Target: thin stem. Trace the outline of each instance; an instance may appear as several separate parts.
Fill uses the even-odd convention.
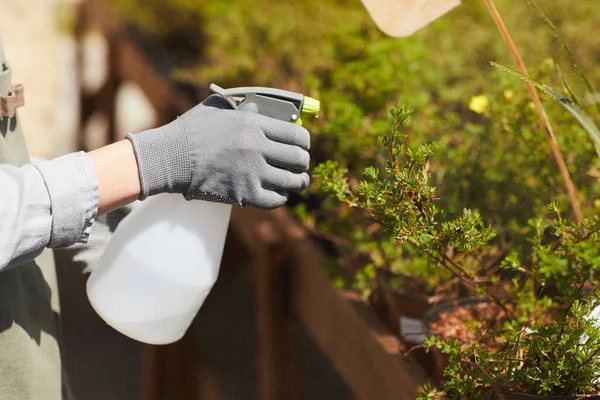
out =
[[[492,377],[482,366],[475,362],[470,361],[466,359],[462,359],[461,362],[476,368],[486,376],[492,385],[498,388],[503,388],[503,386],[493,378]]]
[[[451,272],[466,285],[472,288],[477,288],[476,282],[473,282],[473,277],[465,270],[460,266],[454,270],[455,265],[449,265],[444,262],[444,258],[435,254],[429,250],[425,249],[418,243],[412,239],[408,239],[408,242],[421,252],[426,255],[435,260]]]
[[[583,223],[583,215],[580,202],[579,201],[577,191],[571,178],[563,156],[560,150],[551,124],[542,103],[538,93],[532,84],[527,82],[527,88],[542,122],[545,127],[546,132],[552,152],[566,186],[570,203],[578,223]],[[493,0],[484,0],[487,7],[512,56],[517,64],[522,73],[528,75],[526,67],[511,36],[508,31],[497,9]]]
[[[414,351],[420,349],[425,348],[425,345],[423,344],[419,344],[421,345],[416,345],[411,347],[408,351],[403,354],[404,356],[408,356]]]
[[[600,347],[597,347],[593,353],[584,361],[581,363],[577,369],[578,373],[583,367],[594,359],[600,352]]]
[[[599,232],[600,232],[600,226],[596,227],[578,240],[577,239],[577,243],[580,243],[585,241],[589,239],[595,234]]]
[[[475,281],[475,277],[452,259],[445,255],[437,256],[430,251],[421,247],[416,241],[409,239],[409,243],[411,244],[420,251],[438,262],[445,268],[455,275],[458,279],[468,286],[474,289],[479,288]],[[502,303],[503,302],[487,290],[485,290],[485,295],[504,311],[509,318],[514,318],[513,313]]]

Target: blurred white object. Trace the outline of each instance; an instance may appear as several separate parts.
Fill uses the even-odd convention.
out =
[[[168,344],[179,340],[185,333],[217,279],[232,207],[231,205],[198,201],[187,201],[179,194],[162,194],[150,198],[140,203],[118,226],[96,269],[91,274],[87,283],[87,293],[94,310],[111,326],[120,332],[138,341],[153,344]]]
[[[596,305],[592,310],[588,316],[587,319],[593,319],[594,321],[594,325],[596,326],[600,325],[600,305]],[[580,341],[579,341],[581,345],[585,344],[588,339],[589,339],[588,335],[584,334],[580,337]],[[600,377],[596,377],[593,381],[594,385],[600,382]]]
[[[379,29],[389,36],[396,37],[407,37],[414,33],[461,4],[462,0],[362,0],[363,4],[375,22]]]

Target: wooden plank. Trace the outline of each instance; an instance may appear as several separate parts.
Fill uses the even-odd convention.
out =
[[[402,359],[398,354],[400,346],[397,339],[379,327],[375,328],[357,313],[348,300],[343,298],[339,292],[333,288],[327,276],[320,266],[322,256],[320,252],[285,209],[266,212],[253,209],[234,210],[231,228],[237,233],[249,249],[264,241],[266,235],[284,238],[290,250],[290,285],[291,305],[295,313],[327,356],[358,399],[370,400],[375,399],[414,400],[418,389],[426,380],[425,375],[419,366]]]
[[[157,377],[159,368],[158,361],[158,347],[145,344],[140,344],[141,359],[140,386],[140,400],[160,400],[160,383]]]
[[[197,354],[198,359],[197,368],[194,372],[195,378],[195,386],[196,394],[188,399],[214,400],[223,400],[226,398],[222,393],[219,382],[217,373],[210,364],[203,362],[206,357],[201,350]]]
[[[86,16],[86,28],[95,28],[100,29],[103,33],[108,34],[118,31],[121,27],[122,22],[108,6],[106,0],[85,0],[82,5],[83,12]]]
[[[369,328],[344,299],[332,288],[328,278],[311,251],[305,246],[300,247],[294,253],[293,281],[295,282],[293,295],[296,312],[352,390],[358,399],[397,399],[414,400],[419,386],[426,381],[415,373],[418,369],[409,369],[399,361],[398,356],[389,352],[398,346],[384,347],[382,338]],[[388,346],[390,341],[387,337]]]
[[[133,82],[138,85],[147,97],[151,104],[160,112],[175,115],[181,114],[190,109],[193,105],[185,95],[179,91],[175,89],[167,79],[157,72],[143,55],[133,44],[130,40],[123,38],[119,43],[119,74],[122,80]]]
[[[271,235],[263,230],[261,240],[253,246],[253,261],[255,275],[257,314],[257,359],[259,396],[261,400],[274,400],[278,399],[295,400],[300,398],[301,389],[299,348],[300,332],[300,325],[292,318],[291,311],[287,306],[289,295],[286,262],[286,252],[280,236]]]
[[[167,77],[158,72],[151,63],[137,47],[122,31],[122,23],[111,8],[103,0],[87,0],[85,10],[87,17],[87,28],[95,28],[100,30],[106,38],[115,37],[118,44],[118,55],[117,72],[121,81],[130,81],[138,85],[159,113],[167,113],[175,116],[189,110],[194,104],[179,90],[174,87]]]

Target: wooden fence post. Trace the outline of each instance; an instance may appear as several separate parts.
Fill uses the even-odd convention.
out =
[[[299,350],[300,344],[300,326],[291,313],[290,298],[289,262],[287,258],[289,252],[279,236],[268,225],[264,225],[260,231],[264,235],[256,240],[256,252],[254,257],[257,310],[257,351],[258,383],[259,399],[264,400],[294,400],[300,398],[301,387]]]

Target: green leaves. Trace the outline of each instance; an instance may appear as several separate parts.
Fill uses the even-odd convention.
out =
[[[503,259],[500,265],[500,266],[503,270],[515,272],[524,271],[523,267],[521,266],[521,262],[519,258],[519,254],[515,251],[512,251],[508,256]]]
[[[541,83],[526,75],[513,69],[494,62],[490,62],[493,66],[501,70],[509,73],[533,85],[552,99],[558,103],[574,117],[589,135],[596,147],[597,154],[600,156],[600,131],[592,119],[573,101],[567,98],[551,87],[545,84]]]
[[[471,278],[480,272],[480,264],[470,255],[489,247],[489,243],[495,236],[495,231],[484,223],[479,213],[465,208],[461,216],[440,221],[440,211],[436,205],[436,189],[430,182],[430,161],[438,149],[437,143],[429,143],[421,144],[415,147],[408,147],[398,141],[407,138],[405,130],[412,118],[413,111],[400,102],[390,109],[392,120],[390,132],[380,138],[381,146],[387,151],[388,156],[384,163],[378,167],[372,166],[365,168],[362,175],[363,179],[349,186],[347,170],[341,169],[337,163],[329,162],[321,164],[315,171],[317,186],[321,191],[334,195],[338,201],[367,215],[364,224],[378,223],[389,238],[393,238],[400,246],[408,245],[412,250],[417,252],[433,266],[447,266],[447,269],[434,268],[430,270],[430,274],[418,274],[419,278],[429,282],[425,285],[431,287],[449,274],[459,274],[464,278]],[[448,252],[453,252],[456,259],[463,258],[462,265],[458,265],[454,259],[447,256]],[[402,272],[407,275],[413,273],[408,269]]]
[[[442,228],[439,241],[447,246],[453,246],[457,249],[464,252],[479,251],[487,248],[488,242],[492,240],[496,235],[495,231],[491,227],[486,227],[481,218],[479,212],[464,208],[462,216],[450,221],[442,223]]]
[[[333,193],[340,202],[348,199],[349,191],[346,174],[347,174],[347,170],[340,167],[338,163],[334,161],[327,161],[327,162],[319,165],[314,169],[313,176],[318,187],[325,192]]]

